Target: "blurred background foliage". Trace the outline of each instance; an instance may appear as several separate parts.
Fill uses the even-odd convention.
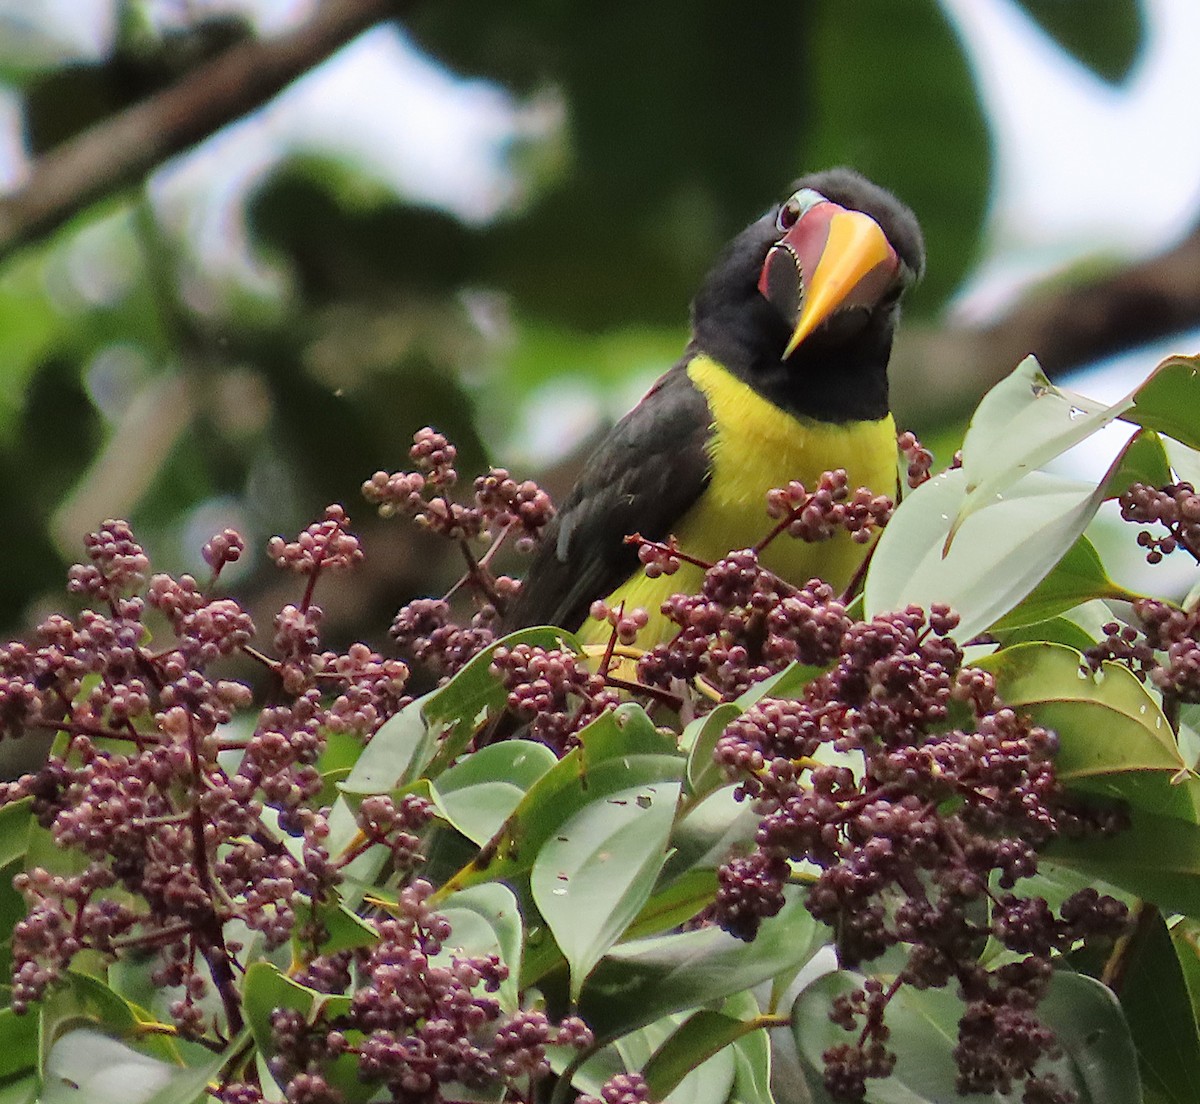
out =
[[[180,189],[174,164],[106,196],[0,258],[0,516],[5,568],[0,574],[0,624],[5,635],[24,631],[54,603],[83,534],[106,516],[128,516],[161,570],[203,571],[198,549],[211,532],[232,523],[253,543],[237,589],[268,604],[282,585],[258,549],[271,533],[293,534],[333,500],[346,503],[368,545],[367,577],[329,597],[334,637],[381,639],[394,609],[413,594],[444,589],[458,565],[442,563],[416,535],[372,520],[357,488],[376,468],[403,468],[412,431],[433,423],[458,442],[465,474],[493,461],[564,488],[587,442],[677,356],[686,337],[686,305],[715,251],[805,169],[849,162],[906,197],[928,235],[929,276],[912,298],[909,318],[932,327],[979,257],[995,168],[987,118],[959,36],[937,0],[814,0],[733,5],[712,0],[597,5],[446,0],[401,5],[372,35],[397,36],[448,81],[491,92],[528,122],[496,145],[501,194],[468,211],[384,178],[376,159],[317,142],[274,152],[264,129],[258,172],[222,175],[222,133],[184,157],[209,160],[202,189]],[[272,24],[255,4],[190,0],[115,0],[101,5],[105,35],[85,48],[71,42],[69,5],[17,0],[0,6],[0,75],[23,149],[8,152],[10,186],[21,185],[21,166],[143,101],[240,43],[301,25],[318,5],[275,3]],[[1145,26],[1137,0],[1022,0],[1022,5],[1070,59],[1108,82],[1121,82],[1139,55]],[[386,101],[366,77],[345,100],[347,132],[369,116],[422,112],[422,102]],[[255,144],[255,111],[236,124],[240,151]],[[236,193],[213,217],[206,189]]]

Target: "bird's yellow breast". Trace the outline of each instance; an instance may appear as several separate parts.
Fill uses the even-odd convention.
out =
[[[709,486],[673,530],[682,550],[711,563],[730,551],[752,546],[764,537],[774,523],[766,514],[767,491],[796,479],[812,490],[823,471],[845,468],[851,489],[864,485],[879,493],[894,494],[897,480],[897,455],[894,423],[890,414],[879,420],[833,424],[794,416],[765,398],[709,357],[697,356],[688,366],[689,379],[705,394],[712,417],[712,433],[708,446],[712,468]],[[794,585],[819,576],[839,588],[848,584],[867,550],[843,533],[826,542],[809,544],[783,534],[764,551],[763,564]],[[652,618],[639,643],[646,647],[670,635],[671,627],[658,608],[671,593],[698,590],[702,572],[685,563],[675,575],[649,580],[639,571],[609,597],[610,607],[625,601],[627,610],[640,605]],[[583,635],[598,640],[607,635],[584,625]]]

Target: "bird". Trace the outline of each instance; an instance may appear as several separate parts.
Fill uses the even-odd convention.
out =
[[[505,620],[508,630],[543,624],[578,632],[583,644],[605,644],[611,628],[588,615],[598,598],[610,608],[643,609],[649,618],[636,641],[641,648],[665,641],[677,629],[661,611],[662,601],[676,592],[698,593],[703,569],[685,561],[675,574],[649,578],[627,536],[662,542],[673,536],[681,550],[708,563],[759,541],[770,524],[765,508],[768,491],[797,479],[812,490],[823,471],[845,468],[851,486],[894,495],[897,481],[896,431],[889,407],[887,368],[902,296],[925,270],[923,233],[913,212],[892,194],[851,169],[834,168],[807,175],[725,247],[692,300],[690,338],[682,356],[599,443],[554,519],[549,524]],[[866,553],[864,546],[841,534],[819,545],[779,538],[763,550],[763,565],[796,586],[818,577],[839,588],[848,585]]]

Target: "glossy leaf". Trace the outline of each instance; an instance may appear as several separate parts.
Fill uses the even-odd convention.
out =
[[[38,1046],[39,1018],[35,1015],[16,1015],[11,1008],[0,1009],[0,1080],[5,1080],[27,1071],[36,1071],[38,1064]]]
[[[1186,986],[1194,1020],[1200,1026],[1200,922],[1184,916],[1173,924],[1170,930],[1171,939],[1177,955],[1182,977]]]
[[[1200,358],[1177,356],[1163,361],[1151,375],[1132,395],[1132,407],[1122,415],[1125,419],[1160,432],[1193,449],[1200,448]]]
[[[645,713],[638,706],[624,706],[614,712],[602,714],[580,734],[580,744],[533,784],[506,822],[475,859],[455,875],[439,892],[444,894],[487,881],[513,878],[531,868],[541,848],[585,802],[633,787],[680,781],[685,763],[670,739],[629,719]]]
[[[679,926],[694,917],[715,900],[718,882],[715,869],[696,869],[688,871],[671,881],[665,888],[653,894],[624,933],[625,939],[640,939]]]
[[[165,1104],[193,1104],[203,1092],[208,1078],[207,1070],[197,1079],[195,1070],[185,1070],[142,1054],[115,1038],[93,1027],[77,1027],[61,1035],[49,1049],[40,1104],[70,1104],[83,1100],[91,1104],[149,1104],[153,1099]]]
[[[372,926],[344,904],[339,902],[318,906],[315,917],[328,934],[320,947],[322,955],[371,946],[378,941],[378,935]],[[296,910],[299,917],[306,918],[311,916],[312,910],[308,902],[303,902]]]
[[[692,796],[701,796],[710,793],[721,785],[724,780],[723,774],[713,759],[716,746],[727,725],[745,710],[739,705],[731,702],[720,704],[705,716],[694,721],[686,728],[680,744],[688,751],[687,778],[689,791]]]
[[[1122,973],[1120,1000],[1138,1055],[1139,1064],[1146,1087],[1170,1104],[1192,1104],[1200,1099],[1200,1030],[1190,997],[1179,954],[1161,915],[1155,915],[1149,923],[1139,923],[1132,945],[1124,951],[1127,957]]]
[[[668,862],[665,875],[672,878],[695,868],[714,869],[727,858],[733,847],[750,844],[757,829],[758,819],[749,803],[737,800],[734,785],[727,785],[710,794],[698,803],[690,806],[677,822],[672,837],[674,852]]]
[[[656,782],[623,789],[589,802],[560,824],[538,853],[531,871],[532,895],[571,968],[571,998],[576,999],[588,973],[603,954],[611,948],[645,905],[667,856],[668,841],[681,788],[677,782]]]
[[[431,789],[432,799],[448,822],[474,843],[482,845],[496,833],[535,781],[554,767],[558,760],[548,746],[530,741],[513,739],[504,741],[482,748],[441,774]]]
[[[1044,855],[1056,865],[1069,867],[1092,878],[1109,882],[1160,907],[1165,913],[1176,912],[1200,919],[1200,826],[1134,806],[1130,811],[1131,825],[1110,836],[1092,836],[1071,840],[1060,838],[1047,847]]]
[[[1008,648],[975,663],[995,676],[999,696],[1007,704],[1030,714],[1036,722],[1058,733],[1059,749],[1054,762],[1059,779],[1068,783],[1096,775],[1141,771],[1180,772],[1185,766],[1176,748],[1171,728],[1155,699],[1125,665],[1107,662],[1093,675],[1079,651],[1051,643],[1027,643]]]
[[[201,1064],[176,1073],[171,1083],[148,1100],[145,1104],[206,1104],[211,1098],[207,1088],[214,1082],[219,1081],[221,1072],[232,1059],[244,1050],[251,1037],[248,1029],[231,1040],[222,1052],[212,1056]]]
[[[827,939],[828,930],[811,918],[799,893],[789,893],[787,903],[778,915],[765,921],[754,942],[745,943],[714,927],[634,941],[614,947],[596,966],[581,994],[581,1013],[601,1039],[611,1038],[675,1012],[692,1009],[743,991],[793,968],[800,968]]]
[[[1109,577],[1095,548],[1085,535],[1081,535],[1034,589],[1013,608],[992,625],[990,631],[996,633],[1049,620],[1087,601],[1099,598],[1133,601],[1139,596],[1114,583]]]
[[[1017,482],[1115,419],[1120,409],[1057,387],[1047,378],[1034,356],[1029,356],[984,396],[972,417],[962,445],[962,468],[966,476],[965,496],[957,517],[960,522],[980,507],[984,507]]]
[[[307,1019],[323,1009],[333,1017],[348,1010],[350,997],[321,994],[286,977],[273,963],[261,960],[248,966],[242,985],[243,1008],[248,1027],[260,1054],[268,1059],[274,1052],[271,1015],[276,1009],[284,1008],[301,1012]],[[327,1066],[327,1077],[350,1104],[364,1104],[376,1091],[377,1087],[364,1084],[357,1076],[357,1062],[351,1054],[343,1054]]]
[[[960,468],[932,477],[902,503],[880,539],[867,574],[864,608],[868,617],[914,603],[927,608],[934,602],[947,603],[960,614],[959,639],[966,640],[991,626],[1027,596],[1071,548],[1100,504],[1096,487],[1033,472],[999,500],[965,518],[947,549],[952,524],[965,498],[967,475]]]
[[[5,867],[24,857],[28,846],[29,828],[32,821],[32,798],[24,798],[7,804],[0,809],[0,867]]]
[[[759,1026],[724,1013],[702,1008],[690,1016],[655,1052],[641,1071],[649,1086],[652,1099],[662,1099],[672,1092],[681,1081],[698,1066],[751,1031],[762,1030]]]
[[[772,1043],[767,1031],[757,1031],[742,1036],[733,1045],[735,1061],[735,1080],[730,1099],[738,1104],[775,1104],[771,1089],[772,1063]]]

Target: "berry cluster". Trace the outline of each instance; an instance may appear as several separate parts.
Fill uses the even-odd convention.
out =
[[[1093,672],[1099,671],[1105,661],[1111,661],[1123,664],[1142,682],[1157,668],[1158,662],[1154,651],[1145,638],[1134,626],[1113,621],[1102,626],[1106,637],[1083,651],[1085,660]]]
[[[409,455],[418,468],[397,473],[377,472],[361,486],[363,495],[385,515],[405,514],[415,519],[420,525],[451,539],[494,539],[513,530],[526,541],[536,538],[555,513],[549,495],[532,481],[517,482],[506,469],[494,468],[475,480],[472,504],[453,502],[448,492],[459,480],[454,465],[458,451],[443,435],[427,427],[417,432]]]
[[[362,554],[340,507],[333,508],[291,543],[275,537],[269,551],[279,565],[305,576],[305,596],[276,617],[273,659],[255,650],[256,626],[236,601],[208,593],[190,576],[155,575],[146,583],[149,561],[124,522],[107,522],[87,540],[88,560],[70,570],[69,588],[93,605],[73,620],[55,614],[41,624],[32,643],[0,647],[0,724],[4,737],[45,730],[60,736],[42,769],[0,787],[0,804],[29,798],[37,821],[58,847],[83,854],[89,865],[77,876],[63,877],[36,867],[18,879],[29,910],[13,934],[14,1008],[24,1011],[84,949],[112,958],[125,948],[151,950],[158,955],[155,983],[180,990],[171,1010],[181,1032],[199,1037],[213,1026],[202,1009],[213,988],[224,1008],[223,1033],[243,1023],[236,986],[242,948],[226,935],[235,920],[277,948],[297,931],[297,906],[327,900],[340,880],[340,863],[324,847],[329,825],[314,800],[323,787],[316,765],[332,729],[366,737],[406,703],[407,667],[357,643],[344,655],[320,649],[320,611],[311,598],[319,574],[355,565]],[[209,671],[239,656],[265,668],[271,701],[239,735],[229,722],[255,704],[251,685]],[[205,555],[215,577],[244,551],[240,536],[227,530],[206,544]],[[400,851],[410,843],[402,834],[388,837]],[[308,930],[315,955],[324,933]],[[152,624],[161,637],[149,644]]]
[[[1051,762],[1056,739],[998,701],[990,674],[963,666],[962,652],[950,636],[958,618],[935,604],[928,616],[916,606],[863,623],[844,620],[840,639],[826,638],[833,668],[810,683],[800,700],[764,699],[728,726],[717,745],[716,758],[760,817],[753,851],[721,868],[715,913],[720,923],[740,938],[753,938],[763,918],[778,911],[796,862],[816,870],[806,900],[812,914],[837,932],[840,962],[853,969],[895,947],[907,947],[907,961],[896,982],[924,988],[958,984],[967,1010],[956,1055],[963,1091],[1004,1092],[1021,1080],[1041,1091],[1029,1070],[1055,1044],[1032,1012],[1048,980],[1051,956],[1088,937],[1115,938],[1125,921],[1125,906],[1087,890],[1069,899],[1057,915],[1040,899],[1015,896],[1014,886],[1037,871],[1037,850],[1062,830],[1116,828],[1118,818],[1074,809],[1056,783]],[[858,1036],[826,1054],[828,1090],[837,1100],[861,1100],[867,1078],[884,1076],[892,1067],[883,1012],[895,991],[872,984],[834,1008],[833,1019]],[[979,942],[990,934],[1018,958],[1015,963],[990,972],[977,962]],[[990,920],[982,921],[978,902],[990,908]]]
[[[699,594],[676,594],[663,603],[663,613],[680,628],[674,638],[647,651],[638,662],[638,677],[649,686],[668,687],[677,680],[689,681],[699,676],[729,699],[795,660],[822,667],[832,661],[849,622],[845,607],[826,583],[814,579],[801,589],[794,588],[761,566],[756,551],[747,549],[729,555],[707,569]]]
[[[1146,560],[1152,564],[1160,562],[1163,557],[1181,547],[1200,563],[1200,496],[1190,483],[1182,482],[1154,488],[1142,483],[1134,483],[1118,498],[1122,519],[1137,524],[1162,526],[1166,531],[1166,536],[1154,536],[1147,528],[1140,531],[1137,539],[1139,546],[1146,548]]]
[[[648,1104],[651,1098],[649,1086],[641,1074],[635,1072],[613,1075],[601,1088],[601,1093],[599,1097],[584,1095],[579,1098],[578,1104]]]
[[[312,1104],[334,1104],[343,1098],[329,1081],[329,1066],[344,1054],[356,1056],[359,1079],[386,1087],[394,1100],[435,1102],[443,1085],[455,1084],[476,1090],[506,1086],[520,1099],[533,1099],[533,1087],[551,1073],[546,1048],[552,1044],[586,1050],[594,1040],[585,1024],[573,1016],[554,1026],[541,1011],[527,1010],[504,1016],[495,994],[509,971],[495,956],[466,956],[443,949],[451,933],[448,922],[428,904],[434,887],[418,878],[402,890],[390,916],[373,922],[379,941],[354,955],[359,984],[343,1010],[331,1013],[332,1003],[313,1016],[282,1008],[272,1014],[273,1050],[270,1071],[286,1089],[287,1099]],[[326,991],[341,992],[351,978],[344,955],[337,988]]]
[[[1147,646],[1164,654],[1163,660],[1150,671],[1151,680],[1164,693],[1183,703],[1200,702],[1200,609],[1185,611],[1167,603],[1147,598],[1134,602],[1134,611],[1142,623]]]
[[[911,431],[905,431],[898,434],[897,441],[899,451],[907,465],[906,476],[909,489],[914,489],[930,478],[933,459],[933,453],[923,446]]]
[[[848,532],[856,543],[866,543],[889,521],[895,503],[887,496],[876,494],[864,487],[851,493],[847,474],[842,468],[822,473],[815,490],[809,492],[802,483],[793,480],[786,487],[770,490],[767,500],[767,512],[770,517],[777,520],[777,525],[755,549],[759,551],[781,532],[810,543],[828,540],[840,531]]]
[[[574,746],[576,735],[587,723],[605,711],[615,708],[619,701],[618,693],[606,684],[605,676],[592,671],[585,660],[566,650],[535,647],[528,644],[518,644],[511,648],[500,646],[492,654],[491,670],[508,691],[508,706],[520,721],[528,723],[528,737],[546,744],[561,755]]]
[[[555,512],[548,494],[532,481],[517,482],[506,469],[494,468],[475,480],[473,500],[469,505],[451,499],[449,492],[458,482],[455,447],[441,434],[427,427],[417,432],[409,454],[417,469],[393,473],[379,471],[363,484],[362,493],[385,516],[404,514],[428,530],[455,541],[466,563],[466,573],[444,599],[420,598],[401,608],[392,627],[392,637],[421,663],[446,678],[495,640],[495,624],[521,586],[513,577],[493,574],[489,566],[504,543],[512,537],[519,551],[529,551]],[[476,604],[468,626],[452,621],[449,598],[464,587],[472,593]],[[489,547],[477,558],[470,543],[481,538],[490,542]]]

